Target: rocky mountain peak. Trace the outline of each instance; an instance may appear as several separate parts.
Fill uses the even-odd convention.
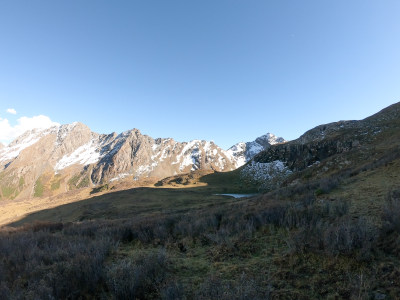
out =
[[[257,138],[255,139],[257,140],[254,141],[263,146],[268,146],[273,145],[278,143],[282,143],[286,142],[282,137],[278,137],[275,135],[271,133],[268,133],[264,135]]]
[[[262,151],[268,149],[272,145],[274,145],[278,143],[282,143],[287,142],[283,138],[275,136],[274,134],[268,133],[257,138],[254,141],[245,143],[243,142],[238,143],[229,148],[227,152],[232,156],[236,158],[236,167],[239,167],[243,165],[247,162],[251,160],[255,155]]]
[[[138,137],[142,136],[142,134],[139,129],[133,128],[133,129],[125,131],[119,134],[120,137]]]
[[[99,136],[97,133],[93,133],[88,126],[82,123],[75,122],[73,123],[59,126],[56,135],[54,154],[55,159],[58,160],[61,156],[65,155],[70,154],[80,147],[91,142],[91,141]]]

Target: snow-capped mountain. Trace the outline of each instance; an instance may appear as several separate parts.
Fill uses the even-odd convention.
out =
[[[255,155],[262,151],[268,149],[272,145],[286,142],[282,137],[278,137],[270,133],[266,133],[268,134],[262,136],[251,142],[246,143],[242,142],[236,144],[227,150],[228,155],[230,156],[235,163],[236,168],[237,168],[243,165],[247,162],[251,160]]]
[[[266,149],[272,144],[285,141],[270,134],[261,137],[252,142],[236,144],[228,150],[224,150],[211,141],[195,140],[188,142],[177,142],[170,138],[154,138],[141,134],[140,130],[134,129],[118,134],[100,134],[93,132],[85,125],[81,123],[73,123],[44,129],[36,129],[26,132],[7,146],[0,148],[0,175],[2,179],[1,185],[7,187],[7,195],[1,192],[4,197],[29,197],[35,194],[41,194],[41,190],[51,190],[55,193],[58,189],[67,190],[117,181],[126,178],[137,180],[149,177],[160,178],[201,169],[204,170],[229,171],[241,166],[262,150]],[[38,186],[42,187],[40,191],[36,191]]]

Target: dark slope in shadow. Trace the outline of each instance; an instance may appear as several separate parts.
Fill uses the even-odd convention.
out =
[[[141,216],[153,216],[161,214],[167,214],[180,213],[212,206],[225,204],[236,200],[210,193],[209,189],[199,188],[176,189],[162,188],[137,188],[100,195],[87,199],[32,213],[21,219],[7,225],[15,227],[36,221],[65,222],[73,222],[86,220],[135,218]]]

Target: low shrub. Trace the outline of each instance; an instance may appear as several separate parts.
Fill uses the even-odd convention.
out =
[[[382,220],[387,231],[394,231],[398,233],[400,233],[400,189],[396,190],[394,190],[390,192],[387,196],[383,209]]]
[[[268,286],[262,286],[255,280],[249,277],[244,274],[242,274],[239,278],[233,281],[225,281],[218,277],[214,276],[206,278],[199,288],[196,294],[195,299],[201,300],[212,299],[232,300],[261,299],[269,299],[270,290]]]
[[[58,224],[39,223],[30,227],[30,228],[8,233],[0,232],[0,253],[2,253],[2,260],[0,265],[2,274],[1,293],[8,293],[10,297],[2,297],[2,299],[56,299],[77,298],[85,293],[94,294],[103,278],[103,263],[113,245],[113,241],[106,236],[100,236],[96,239],[76,235],[72,237],[64,235]]]
[[[365,253],[370,251],[377,235],[372,223],[363,218],[357,221],[352,221],[348,219],[341,221],[337,225],[326,228],[324,234],[324,249],[329,253],[334,255],[337,254],[352,254],[356,250],[360,250]]]
[[[180,284],[175,282],[173,282],[166,285],[166,286],[162,288],[160,294],[160,298],[163,300],[182,300],[186,299],[184,287]]]
[[[55,222],[41,221],[36,221],[31,224],[24,227],[29,230],[32,230],[33,232],[44,231],[48,231],[52,233],[56,232],[57,231],[61,231],[63,228],[63,223],[59,222],[53,223]]]
[[[290,250],[293,252],[317,251],[326,253],[333,256],[338,255],[355,255],[358,260],[367,260],[371,259],[371,251],[377,238],[377,231],[370,221],[363,218],[357,221],[353,221],[348,218],[339,219],[333,224],[323,221],[322,219],[315,223],[310,223],[294,231],[290,232],[287,242]]]
[[[160,287],[165,283],[166,277],[167,262],[166,257],[165,250],[159,250],[159,252],[139,255],[135,258],[128,258],[117,261],[110,266],[107,270],[106,281],[108,287],[115,299],[154,299],[155,297],[159,297],[161,292]]]

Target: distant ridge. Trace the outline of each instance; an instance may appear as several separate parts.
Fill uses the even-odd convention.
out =
[[[51,195],[79,188],[88,187],[128,179],[137,181],[148,177],[160,179],[171,176],[197,170],[230,171],[242,166],[256,154],[272,145],[285,140],[269,133],[252,142],[236,144],[228,150],[223,150],[212,141],[196,140],[188,142],[177,142],[171,138],[153,138],[143,134],[137,129],[128,130],[122,133],[100,134],[93,132],[84,124],[76,122],[44,129],[34,129],[24,133],[7,146],[0,147],[0,174],[2,178],[2,185],[7,187],[7,193],[2,193],[2,198],[26,197]]]

